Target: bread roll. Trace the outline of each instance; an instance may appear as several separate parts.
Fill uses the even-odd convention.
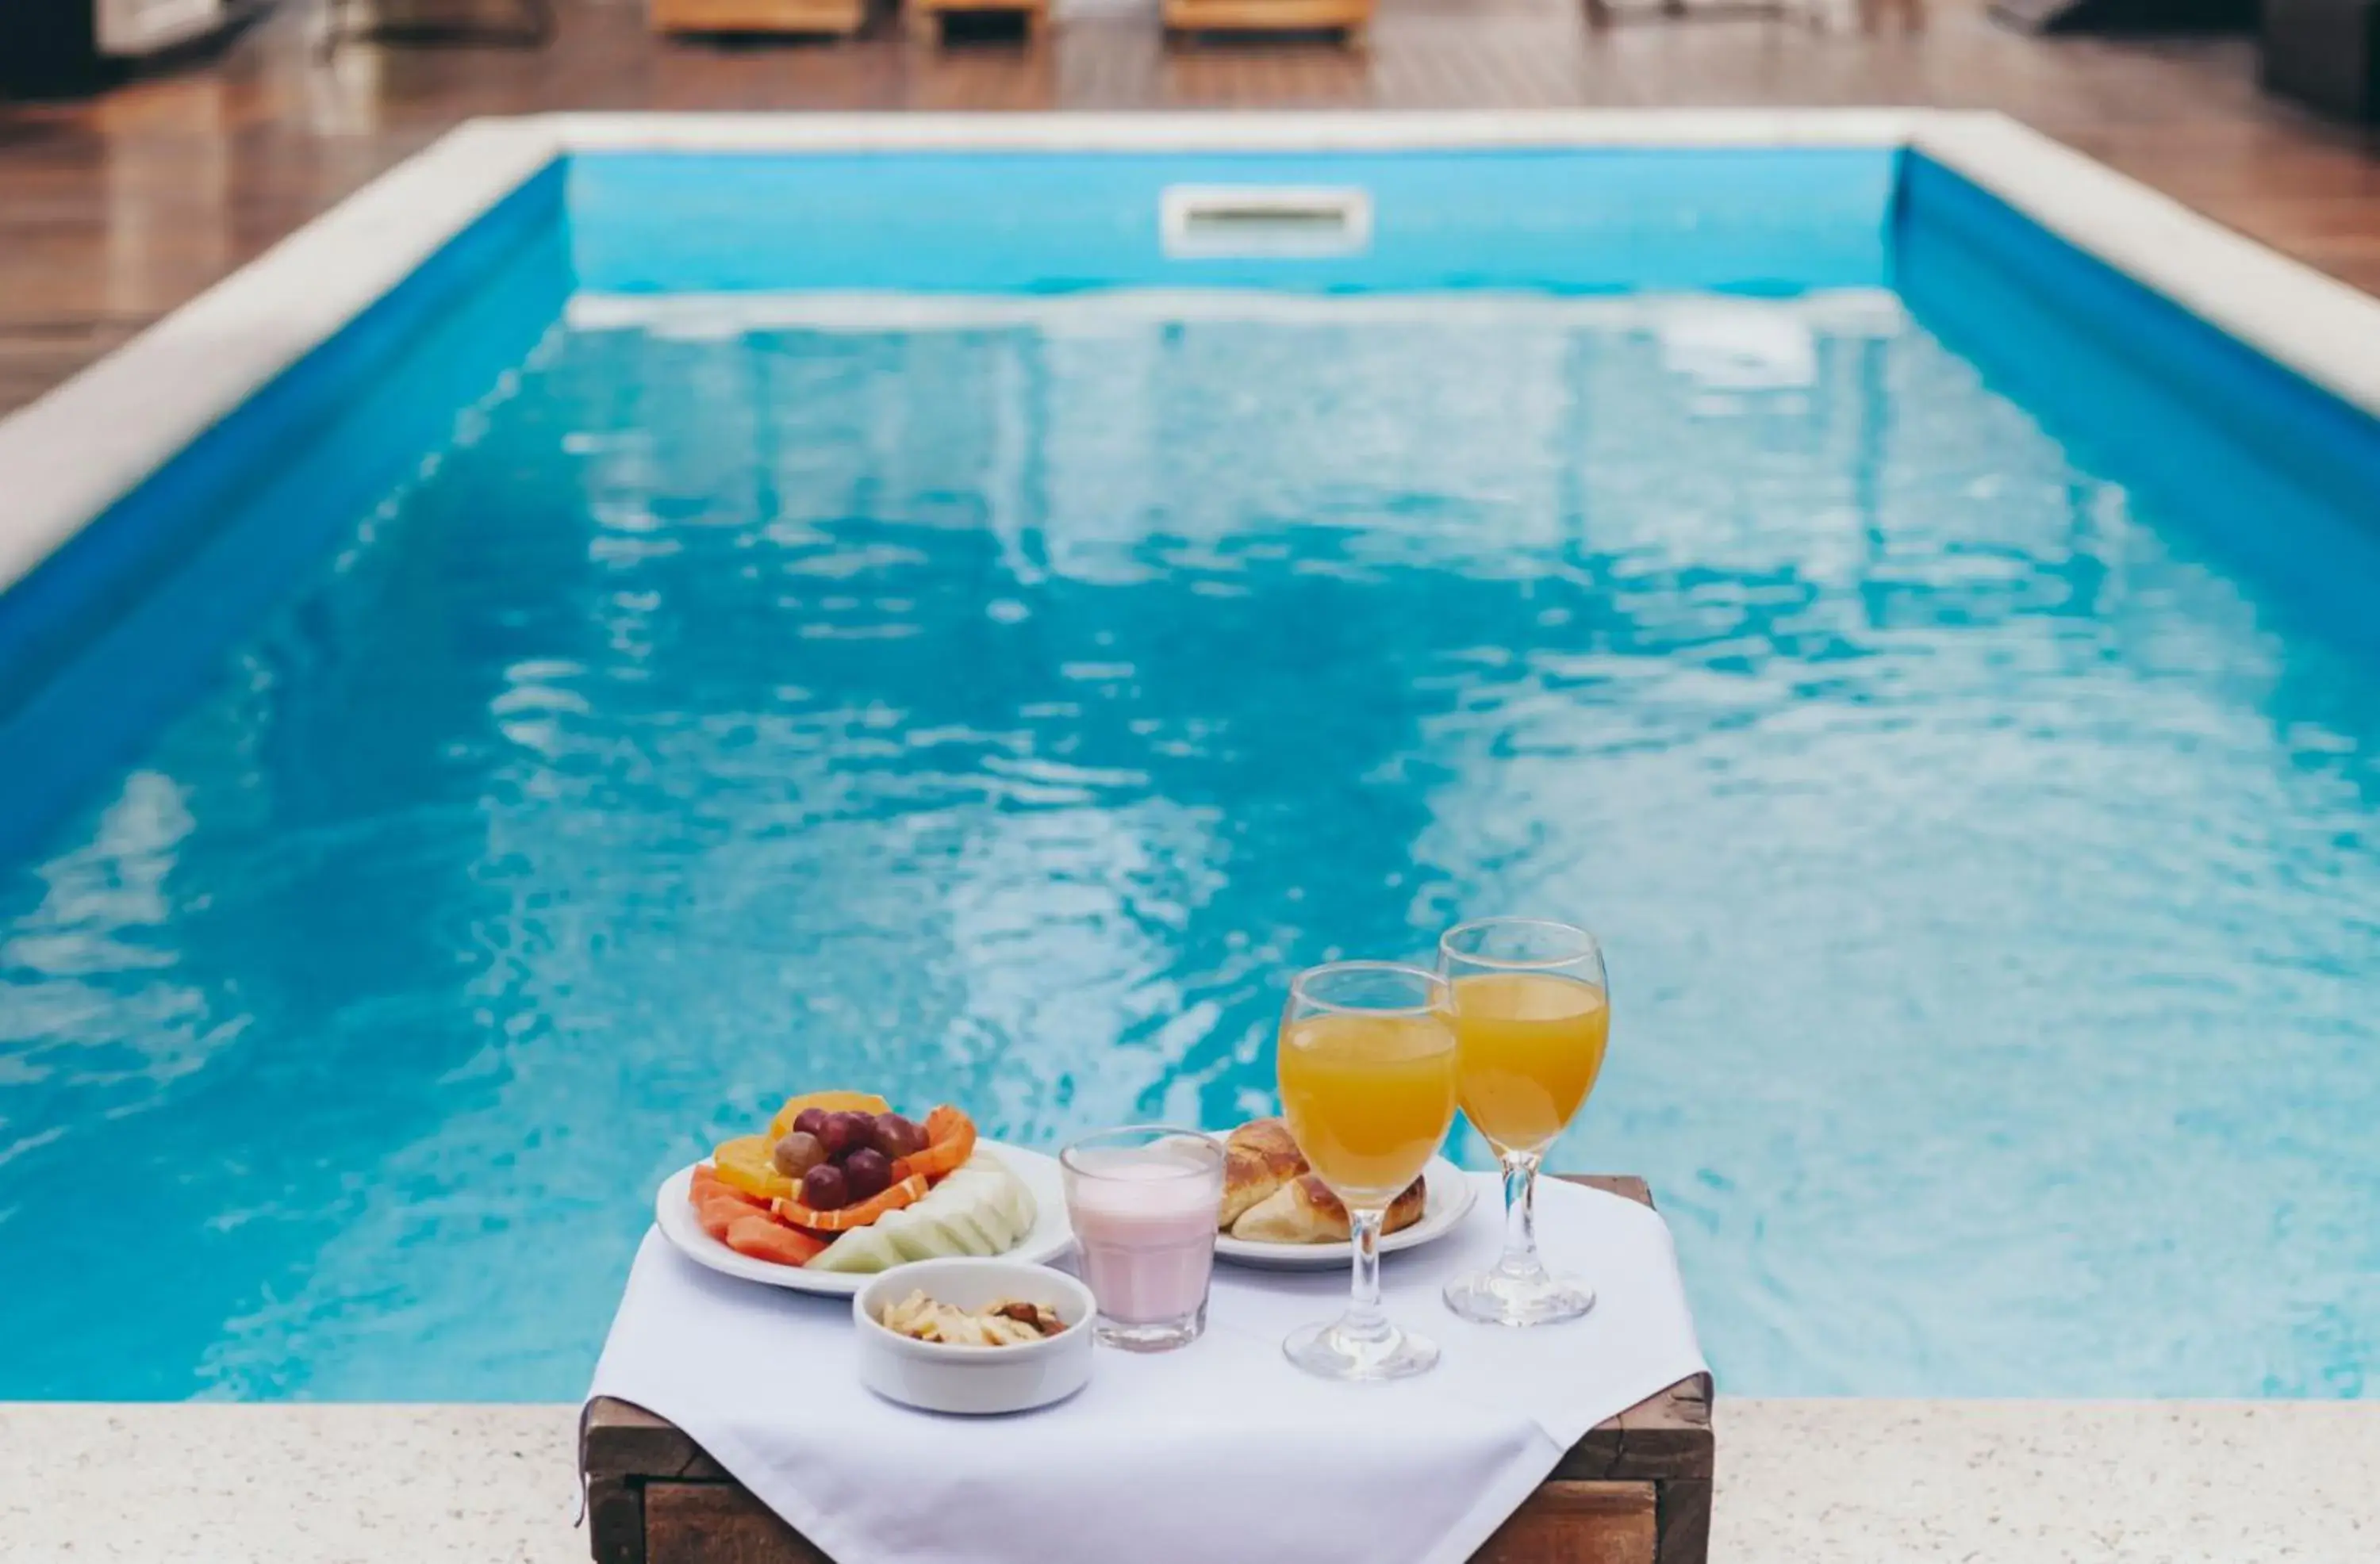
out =
[[[1230,1230],[1243,1213],[1269,1197],[1306,1170],[1307,1165],[1282,1119],[1277,1117],[1254,1120],[1234,1130],[1226,1140],[1225,1181],[1218,1223],[1220,1230]]]
[[[1347,1241],[1353,1235],[1345,1206],[1318,1176],[1307,1172],[1286,1183],[1239,1215],[1229,1230],[1232,1237],[1245,1241],[1285,1243],[1315,1243]],[[1382,1231],[1394,1232],[1421,1219],[1427,1200],[1424,1182],[1416,1179],[1390,1206]]]

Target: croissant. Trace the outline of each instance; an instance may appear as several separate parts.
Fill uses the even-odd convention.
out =
[[[1347,1241],[1352,1233],[1346,1208],[1318,1175],[1307,1172],[1284,1184],[1240,1215],[1230,1228],[1231,1236],[1245,1241],[1287,1243],[1313,1243]],[[1394,1232],[1421,1219],[1427,1201],[1424,1181],[1416,1180],[1399,1194],[1389,1209],[1382,1231]]]
[[[1227,1138],[1224,1190],[1219,1214],[1218,1229],[1230,1230],[1244,1212],[1269,1197],[1308,1170],[1282,1118],[1273,1117],[1255,1120],[1237,1127]]]

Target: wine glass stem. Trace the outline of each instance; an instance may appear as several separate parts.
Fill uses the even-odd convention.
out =
[[[1381,1306],[1378,1241],[1385,1216],[1385,1209],[1351,1210],[1354,1265],[1350,1304],[1338,1327],[1342,1338],[1361,1344],[1385,1341],[1392,1332]]]
[[[1506,1215],[1504,1249],[1497,1269],[1510,1277],[1533,1278],[1542,1274],[1535,1230],[1535,1190],[1541,1152],[1515,1153],[1500,1153]]]

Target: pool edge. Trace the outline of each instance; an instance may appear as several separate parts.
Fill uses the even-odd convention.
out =
[[[1931,115],[1918,122],[1908,146],[1988,192],[2045,230],[2344,402],[2380,418],[2380,299],[2291,259],[2002,114]]]
[[[1605,146],[1911,148],[1991,192],[2040,226],[2350,406],[2380,418],[2380,303],[1996,112],[1887,109],[1645,110],[1385,114],[561,114],[466,121],[82,372],[0,422],[0,491],[14,498],[0,520],[0,594],[5,592],[249,397],[351,322],[442,247],[552,164],[578,152],[630,150],[733,152],[946,149],[1065,151],[1301,151]]]
[[[2380,1493],[2362,1475],[2380,1456],[2380,1407],[2356,1401],[2069,1401],[1720,1398],[1714,1408],[1718,1457],[1711,1557],[1742,1564],[1943,1564],[1979,1558],[2132,1564],[2355,1556],[2380,1523]],[[21,1480],[0,1497],[0,1529],[23,1555],[288,1564],[515,1560],[524,1564],[579,1564],[589,1537],[576,1527],[575,1404],[443,1404],[0,1403],[0,1457]]]
[[[468,121],[376,178],[115,350],[0,422],[0,492],[13,497],[0,522],[0,594],[5,592],[239,406],[353,322],[420,268],[431,257],[549,167],[565,150],[540,119]]]

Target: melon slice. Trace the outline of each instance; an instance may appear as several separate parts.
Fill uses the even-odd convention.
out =
[[[843,1233],[822,1252],[808,1262],[806,1268],[827,1272],[869,1274],[892,1268],[905,1260],[880,1222]]]
[[[868,1226],[843,1232],[825,1252],[810,1262],[810,1269],[867,1274],[915,1260],[962,1255],[992,1255],[1012,1250],[1033,1227],[1038,1212],[1032,1194],[1014,1172],[989,1153],[978,1153],[928,1194],[904,1209],[886,1212]]]

